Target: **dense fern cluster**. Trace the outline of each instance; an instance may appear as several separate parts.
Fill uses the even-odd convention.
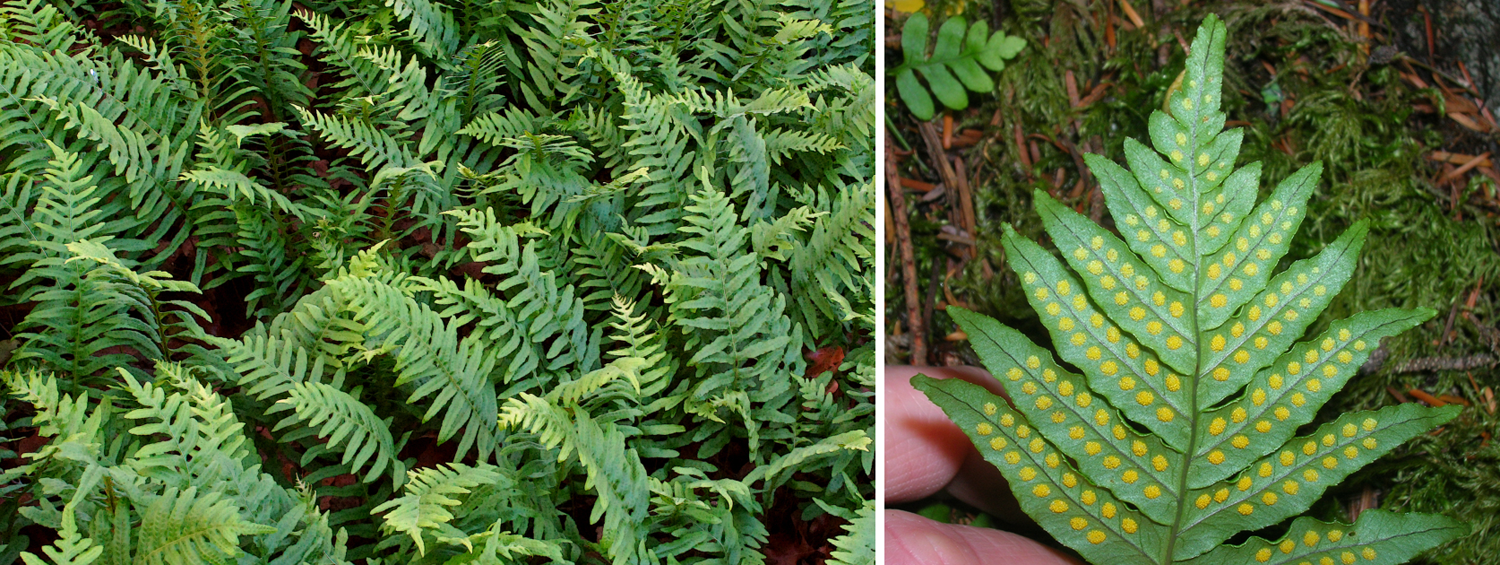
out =
[[[867,562],[873,536],[872,491],[874,7],[869,1],[328,0],[145,1],[5,0],[0,2],[0,283],[13,352],[0,375],[0,563],[511,563],[754,563],[774,540],[767,516],[839,517],[832,560]],[[813,349],[842,361],[809,364]]]

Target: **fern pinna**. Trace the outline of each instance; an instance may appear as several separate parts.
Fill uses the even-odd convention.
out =
[[[0,319],[0,451],[0,565],[52,563],[759,563],[775,539],[803,538],[833,551],[833,563],[869,563],[873,544],[874,301],[874,4],[793,0],[177,0],[0,0],[0,287]],[[825,347],[846,353],[836,367],[810,367],[805,354]]]
[[[913,383],[947,412],[1005,477],[1023,509],[1059,541],[1094,563],[1344,563],[1396,564],[1463,532],[1465,527],[1443,516],[1367,511],[1352,525],[1300,518],[1264,537],[1224,545],[1235,534],[1276,526],[1308,509],[1326,489],[1403,442],[1455,417],[1458,407],[1430,408],[1409,404],[1344,415],[1307,429],[1317,410],[1356,373],[1382,339],[1432,317],[1433,310],[1380,310],[1333,322],[1320,334],[1303,338],[1303,332],[1351,276],[1367,229],[1359,223],[1317,254],[1273,273],[1305,213],[1321,167],[1314,163],[1279,183],[1268,199],[1256,204],[1259,164],[1235,168],[1242,132],[1222,130],[1226,117],[1219,109],[1226,28],[1210,15],[1193,41],[1180,87],[1150,119],[1151,148],[1130,138],[1124,143],[1129,170],[1094,154],[1087,157],[1120,232],[1118,236],[1038,191],[1035,206],[1062,259],[1007,228],[1003,241],[1009,260],[1053,340],[1057,356],[990,318],[950,306],[984,364],[1004,386],[1010,400],[965,382],[917,377]]]

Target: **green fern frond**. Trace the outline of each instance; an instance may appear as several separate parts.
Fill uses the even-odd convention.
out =
[[[872,565],[875,561],[875,510],[873,501],[868,501],[857,512],[857,517],[843,526],[846,533],[829,541],[836,548],[830,554],[829,565]]]
[[[459,505],[462,501],[453,497],[470,493],[470,489],[499,479],[498,469],[483,462],[473,467],[460,463],[451,463],[443,466],[409,471],[404,496],[389,501],[375,508],[372,512],[379,513],[384,512],[383,520],[386,528],[409,535],[415,542],[420,554],[425,554],[424,536],[429,529],[438,528],[455,518],[448,508]]]
[[[216,492],[200,492],[194,487],[179,489],[169,486],[165,491],[145,502],[141,511],[142,523],[135,553],[138,562],[154,565],[215,563],[223,559],[240,555],[239,536],[273,533],[276,529],[241,520],[236,505]]]
[[[341,463],[360,470],[368,461],[370,468],[364,480],[369,483],[381,476],[387,465],[393,464],[399,475],[401,463],[394,460],[395,448],[387,423],[383,421],[366,405],[358,399],[336,387],[318,382],[302,382],[294,385],[287,393],[287,398],[278,402],[291,406],[296,414],[277,425],[277,429],[300,423],[312,428],[318,427],[317,435],[327,438],[327,445],[337,446],[345,452]]]
[[[397,19],[401,21],[409,20],[411,34],[418,42],[418,46],[428,55],[435,58],[446,57],[458,49],[458,29],[453,16],[443,4],[429,0],[386,0],[385,5],[393,9]]]
[[[495,391],[489,377],[497,358],[473,337],[460,340],[457,334],[458,325],[444,320],[426,305],[418,302],[401,290],[386,283],[362,278],[345,277],[329,282],[334,292],[346,300],[357,321],[366,325],[366,338],[372,349],[385,348],[395,351],[396,386],[411,384],[413,389],[407,401],[414,404],[430,396],[430,406],[422,420],[428,420],[444,412],[438,435],[439,441],[446,441],[462,431],[457,451],[467,453],[471,448],[478,447],[480,460],[487,460],[494,449],[495,422],[498,416]]]
[[[1352,274],[1367,228],[1360,222],[1318,253],[1272,275],[1302,217],[1321,167],[1313,164],[1283,181],[1266,201],[1255,207],[1260,166],[1232,169],[1242,136],[1238,130],[1221,132],[1226,117],[1219,109],[1226,27],[1215,16],[1208,16],[1191,48],[1181,88],[1168,95],[1169,112],[1154,112],[1150,118],[1151,146],[1126,140],[1128,169],[1089,155],[1123,239],[1038,191],[1035,204],[1062,260],[1007,227],[1003,241],[1008,259],[1052,338],[1056,355],[992,319],[953,306],[949,310],[1014,402],[968,383],[917,378],[913,382],[949,414],[1008,480],[1022,507],[1059,540],[1094,562],[1143,564],[1326,561],[1395,563],[1462,532],[1463,526],[1443,516],[1376,514],[1349,527],[1296,520],[1286,538],[1274,543],[1256,537],[1238,546],[1221,545],[1237,533],[1273,526],[1308,509],[1331,486],[1413,437],[1456,417],[1458,407],[1428,408],[1411,403],[1343,416],[1306,430],[1318,411],[1359,369],[1381,340],[1433,317],[1432,309],[1374,311],[1332,322],[1321,335],[1301,337]]]

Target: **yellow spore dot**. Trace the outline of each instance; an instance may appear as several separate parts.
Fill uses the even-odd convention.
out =
[[[1212,464],[1217,465],[1224,463],[1225,458],[1224,454],[1219,450],[1215,450],[1210,452],[1206,459]]]
[[[1321,440],[1323,445],[1327,447],[1332,447],[1337,441],[1337,440],[1334,434],[1325,434]]]
[[[1288,495],[1294,495],[1298,493],[1299,487],[1299,483],[1293,480],[1288,480],[1283,483],[1283,491]]]
[[[1038,390],[1036,385],[1032,381],[1028,381],[1022,385],[1021,389],[1024,393],[1028,395],[1035,394]]]
[[[1255,276],[1258,272],[1258,264],[1251,262],[1253,263],[1247,263],[1242,269],[1246,276]]]
[[[1077,485],[1077,479],[1075,475],[1069,472],[1063,474],[1062,481],[1065,487],[1072,488]]]
[[[1184,232],[1180,230],[1177,230],[1172,233],[1172,238],[1174,243],[1179,246],[1183,246],[1187,244],[1187,240],[1186,236]]]
[[[1097,425],[1102,426],[1107,425],[1110,419],[1108,412],[1103,409],[1098,409],[1095,414],[1095,420]]]
[[[1100,286],[1107,290],[1113,289],[1116,285],[1116,280],[1111,276],[1106,275],[1100,278]]]
[[[1358,351],[1363,351],[1366,347],[1366,343],[1362,340],[1357,340],[1354,345],[1354,349]]]
[[[1202,510],[1207,508],[1211,501],[1211,497],[1207,494],[1203,494],[1198,497],[1195,501],[1195,505],[1198,509]]]
[[[1267,347],[1268,343],[1268,338],[1257,336],[1253,341],[1254,347],[1258,350],[1263,350]]]
[[[1121,389],[1126,391],[1133,390],[1136,385],[1135,379],[1129,376],[1124,376],[1118,381],[1118,385]]]
[[[1284,421],[1290,417],[1290,412],[1287,408],[1278,406],[1273,412],[1274,416],[1280,421]]]
[[[1233,359],[1236,363],[1241,364],[1247,363],[1250,359],[1250,355],[1246,350],[1240,349],[1233,354]]]
[[[1188,141],[1186,135],[1180,132],[1175,135],[1176,143],[1180,146],[1185,146]]]
[[[1263,389],[1255,388],[1251,394],[1251,400],[1254,405],[1258,406],[1263,405],[1266,399],[1266,395]]]
[[[1018,380],[1024,376],[1024,373],[1018,368],[1013,367],[1008,370],[1006,374],[1009,379],[1013,381]]]
[[[1227,380],[1231,373],[1226,367],[1217,367],[1212,371],[1212,375],[1215,380],[1223,382]]]
[[[1327,532],[1326,536],[1330,542],[1339,542],[1342,538],[1344,534],[1342,530],[1334,529]]]
[[[1242,281],[1237,278],[1230,278],[1229,281],[1229,286],[1232,291],[1238,291],[1242,289],[1243,285]]]
[[[1265,562],[1269,561],[1272,555],[1272,551],[1268,548],[1261,548],[1255,555],[1255,559],[1259,562]]]
[[[1369,560],[1375,560],[1377,556],[1377,552],[1371,548],[1367,547],[1362,550],[1361,554],[1364,559]]]
[[[1045,443],[1039,438],[1033,438],[1029,445],[1029,449],[1034,453],[1039,453],[1045,449]]]
[[[986,402],[983,409],[986,415],[990,415],[991,416],[995,414],[997,410],[996,404],[990,402]]]
[[[1171,392],[1176,392],[1180,390],[1181,386],[1180,378],[1174,374],[1170,374],[1166,377],[1165,381],[1167,389]]]
[[[1099,530],[1091,530],[1087,535],[1088,541],[1092,544],[1100,544],[1106,540],[1106,534]]]
[[[1000,420],[1001,425],[1005,427],[1011,427],[1014,423],[1014,419],[1012,415],[1008,414],[1003,414]]]
[[[1183,346],[1183,341],[1180,336],[1173,335],[1166,340],[1166,344],[1169,350],[1176,350]]]
[[[1162,494],[1160,488],[1154,485],[1146,487],[1143,491],[1143,494],[1149,499],[1156,499]]]
[[[1065,501],[1058,499],[1060,500],[1055,500],[1050,503],[1049,508],[1053,513],[1063,513],[1068,511],[1069,507]]]
[[[1173,412],[1169,408],[1163,407],[1157,408],[1156,415],[1157,419],[1163,422],[1171,422],[1175,416]]]
[[[1270,463],[1262,463],[1261,467],[1258,470],[1258,475],[1263,478],[1269,477],[1275,471]]]
[[[1212,435],[1217,436],[1224,432],[1226,427],[1226,423],[1223,418],[1214,418],[1210,423],[1209,430]]]
[[[1137,523],[1133,519],[1125,518],[1121,522],[1121,527],[1124,532],[1128,534],[1134,534],[1138,529]]]
[[[1154,400],[1154,396],[1150,392],[1142,391],[1135,394],[1135,399],[1137,403],[1143,406],[1149,406]]]
[[[1081,426],[1072,426],[1069,430],[1069,437],[1072,439],[1082,439],[1085,434],[1085,429]]]
[[[1061,296],[1068,296],[1071,292],[1071,284],[1067,281],[1062,281],[1057,284],[1057,293]]]
[[[1273,374],[1268,380],[1268,385],[1274,390],[1279,390],[1283,386],[1284,382],[1283,377],[1278,374]]]
[[[1075,530],[1081,530],[1087,527],[1087,521],[1080,517],[1072,517],[1069,523],[1071,527]]]
[[[1017,427],[1016,431],[1016,435],[1020,438],[1024,439],[1029,437],[1031,432],[1031,428],[1023,424]]]
[[[1151,460],[1153,468],[1159,472],[1165,471],[1168,468],[1169,464],[1165,457],[1161,455],[1156,455]]]
[[[1168,268],[1174,273],[1181,273],[1185,268],[1185,264],[1182,260],[1178,259],[1171,259],[1168,264]]]
[[[1008,464],[1013,465],[1018,464],[1021,457],[1018,451],[1011,451],[1004,454],[1004,459]]]
[[[1242,407],[1236,407],[1231,413],[1231,421],[1237,424],[1243,422],[1247,418],[1248,414],[1246,410]]]
[[[1131,319],[1135,321],[1139,321],[1145,318],[1146,313],[1144,309],[1138,306],[1132,308],[1128,313]]]
[[[1292,552],[1295,548],[1296,544],[1294,540],[1288,539],[1280,543],[1278,547],[1283,554],[1288,554]]]
[[[1090,323],[1093,327],[1098,328],[1102,326],[1104,322],[1103,316],[1098,313],[1093,313],[1090,317]],[[1114,341],[1113,339],[1110,341]]]
[[[1137,472],[1133,470],[1126,470],[1122,475],[1122,480],[1128,484],[1132,484],[1137,481],[1139,477]]]
[[[1224,502],[1229,497],[1229,492],[1227,488],[1222,488],[1214,493],[1214,501],[1220,503]]]
[[[1224,308],[1227,304],[1227,297],[1223,294],[1220,293],[1210,296],[1210,305],[1215,308]]]
[[[1105,518],[1110,519],[1114,518],[1116,511],[1116,507],[1111,503],[1107,502],[1101,506],[1101,513]]]
[[[986,422],[982,422],[984,423],[979,423],[976,427],[976,431],[979,435],[986,436],[990,435],[994,430],[993,426]]]
[[[1337,459],[1331,456],[1325,457],[1322,461],[1322,466],[1327,469],[1333,469],[1337,467],[1338,463]]]
[[[1263,420],[1259,420],[1255,425],[1256,431],[1260,433],[1268,433],[1271,429],[1271,425],[1269,421]]]
[[[1346,424],[1341,428],[1341,432],[1344,437],[1348,437],[1353,438],[1358,432],[1356,425],[1352,424]]]
[[[1338,362],[1347,364],[1352,362],[1352,354],[1347,351],[1340,351],[1336,357]]]
[[[1288,363],[1287,368],[1287,372],[1292,375],[1296,375],[1300,373],[1301,369],[1301,364],[1295,361]]]
[[[1138,457],[1146,455],[1148,452],[1148,447],[1143,441],[1136,440],[1131,443],[1131,451]]]
[[[1026,284],[1034,284],[1038,279],[1038,275],[1033,272],[1027,272],[1023,274],[1023,282]]]
[[[1213,264],[1208,267],[1206,272],[1210,279],[1217,280],[1222,274],[1221,270],[1218,264]]]
[[[1241,435],[1235,435],[1231,440],[1231,445],[1238,449],[1243,449],[1247,447],[1249,442],[1248,437]]]
[[[1261,310],[1259,306],[1252,306],[1247,312],[1248,318],[1252,321],[1258,321],[1262,314]]]
[[[1351,565],[1355,563],[1357,559],[1353,552],[1345,551],[1340,554],[1340,561],[1345,565]]]
[[[1282,466],[1292,466],[1295,462],[1295,455],[1290,451],[1283,451],[1278,455],[1278,460]]]
[[[1118,372],[1118,365],[1113,361],[1106,361],[1100,364],[1100,372],[1107,376],[1112,376]]]
[[[1064,380],[1060,383],[1058,387],[1058,391],[1060,395],[1065,396],[1071,396],[1074,391],[1074,385],[1069,381]]]
[[[1336,366],[1330,364],[1323,367],[1321,371],[1325,377],[1329,378],[1333,378],[1338,374],[1338,370]]]
[[[1319,534],[1314,531],[1310,530],[1305,533],[1303,539],[1303,543],[1308,547],[1315,547],[1320,540]]]
[[[1102,247],[1104,242],[1101,236],[1093,236],[1090,240],[1090,247],[1096,251]]]
[[[1039,498],[1045,498],[1051,494],[1051,490],[1049,486],[1045,484],[1039,484],[1032,489],[1032,493]]]
[[[1002,437],[998,436],[991,439],[989,443],[990,447],[994,450],[998,451],[1004,449],[1008,444],[1007,440]]]
[[[1076,346],[1080,346],[1087,342],[1087,336],[1081,332],[1076,332],[1070,339],[1071,343]]]
[[[1317,450],[1317,443],[1313,441],[1309,441],[1304,444],[1303,449],[1304,454],[1310,456],[1315,454]]]
[[[1367,418],[1361,423],[1362,428],[1366,431],[1373,431],[1377,427],[1378,423],[1375,419],[1371,418]]]
[[[1027,367],[1032,369],[1036,369],[1040,367],[1040,359],[1036,356],[1032,355],[1027,358],[1026,363]]]
[[[1028,482],[1033,480],[1036,478],[1037,472],[1034,468],[1028,466],[1020,470],[1019,475],[1022,480]]]
[[[1148,333],[1152,335],[1159,335],[1163,328],[1163,325],[1158,321],[1153,320],[1153,321],[1147,323],[1146,328]]]
[[[1275,493],[1267,492],[1263,493],[1261,499],[1263,504],[1270,506],[1274,505],[1278,501],[1278,497]]]
[[[1248,516],[1252,513],[1254,509],[1250,504],[1242,503],[1237,508],[1238,513],[1242,515]]]
[[[1035,403],[1036,408],[1040,410],[1045,410],[1051,407],[1053,403],[1052,399],[1046,396],[1038,397]]]
[[[1320,391],[1321,387],[1321,380],[1315,379],[1308,379],[1306,384],[1306,388],[1311,392],[1316,392]]]
[[[1252,479],[1247,476],[1243,476],[1237,483],[1237,489],[1242,492],[1248,490],[1252,485]]]
[[[1319,475],[1315,470],[1311,469],[1306,469],[1302,474],[1305,481],[1310,483],[1315,482],[1319,479]]]
[[[1096,442],[1090,441],[1085,444],[1085,451],[1090,455],[1096,455],[1100,452],[1101,448],[1100,444]]]
[[[1045,288],[1037,288],[1033,294],[1035,298],[1039,301],[1047,299],[1050,295],[1049,291]]]
[[[1344,456],[1349,459],[1353,459],[1357,457],[1359,453],[1358,448],[1351,446],[1347,446],[1343,451]]]
[[[1060,330],[1065,331],[1071,331],[1075,326],[1074,320],[1070,318],[1065,317],[1058,320],[1058,326]]]

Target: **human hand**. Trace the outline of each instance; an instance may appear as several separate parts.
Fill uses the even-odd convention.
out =
[[[958,427],[935,405],[910,385],[910,378],[920,372],[934,378],[962,378],[1000,393],[999,383],[981,369],[962,368],[887,366],[880,394],[885,405],[885,493],[888,504],[922,499],[943,489],[963,501],[997,517],[1025,519],[998,471],[982,457]],[[1010,565],[1054,565],[1079,563],[1058,550],[1042,545],[1028,538],[1000,530],[944,524],[901,510],[885,510],[885,550],[883,562],[895,565],[922,565],[933,563],[948,565],[999,563]]]

